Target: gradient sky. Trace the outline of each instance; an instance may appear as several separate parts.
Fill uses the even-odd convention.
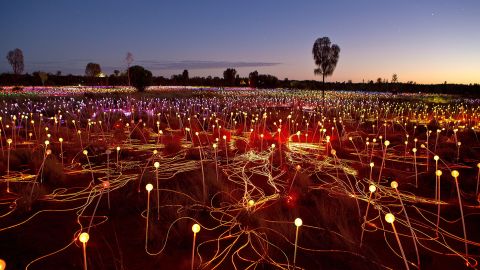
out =
[[[39,0],[1,0],[0,8],[0,72],[12,72],[5,56],[8,51],[18,47],[24,51],[26,73],[41,70],[52,72],[60,70],[64,73],[83,74],[87,62],[97,62],[108,75],[115,69],[126,69],[125,58],[127,51],[133,52],[135,63],[147,67],[155,74],[169,77],[187,68],[192,76],[221,76],[225,68],[234,66],[242,77],[254,70],[274,75],[281,79],[322,79],[313,74],[314,64],[311,51],[315,38],[326,36],[341,47],[340,59],[331,81],[360,81],[375,80],[379,77],[390,79],[393,73],[397,73],[400,81],[415,81],[419,83],[480,83],[480,1],[476,0],[411,0],[398,1],[372,0],[331,1],[253,0],[231,1],[226,0],[152,1],[105,0],[101,1]]]

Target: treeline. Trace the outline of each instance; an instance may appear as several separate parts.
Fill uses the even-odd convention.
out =
[[[187,85],[194,86],[229,87],[281,88],[297,89],[337,90],[356,91],[388,92],[399,93],[405,92],[412,93],[420,92],[425,93],[461,94],[474,95],[480,95],[480,84],[474,84],[466,85],[464,84],[417,84],[413,82],[403,83],[399,82],[393,83],[377,81],[377,82],[370,81],[366,83],[340,82],[329,82],[323,83],[319,81],[311,80],[306,80],[302,81],[285,79],[281,80],[274,76],[266,74],[260,74],[256,71],[250,73],[248,77],[239,77],[234,69],[227,69],[223,77],[188,77],[188,71],[166,78],[162,76],[154,76],[150,85],[179,86]],[[114,74],[104,77],[81,76],[77,75],[45,74],[41,72],[35,72],[31,74],[14,74],[6,73],[0,74],[0,86],[69,86],[73,85],[112,86],[121,86],[128,85],[128,78],[126,74]]]

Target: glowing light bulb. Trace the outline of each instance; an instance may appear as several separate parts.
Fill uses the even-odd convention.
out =
[[[63,138],[59,138],[59,142],[63,142]]]
[[[118,145],[116,148],[117,151],[120,151],[120,147]]]
[[[4,260],[0,259],[0,270],[5,270],[6,268],[6,262]]]
[[[395,220],[395,218],[393,214],[389,213],[385,215],[385,220],[389,223],[393,223]]]
[[[374,192],[376,191],[376,186],[372,184],[372,185],[369,186],[369,191],[373,193]]]
[[[160,163],[158,161],[154,163],[154,166],[157,170],[160,166]]]
[[[82,232],[84,233],[81,233],[79,237],[79,241],[83,243],[87,243],[89,240],[89,234],[86,232]]]
[[[434,158],[435,161],[438,161],[439,160],[439,156],[437,155],[435,155]]]
[[[254,199],[253,201],[252,199],[248,201],[248,204],[250,207],[254,205],[255,204]]]
[[[398,182],[394,181],[391,182],[391,187],[395,189],[399,188],[398,187]]]
[[[192,226],[192,230],[195,234],[199,232],[201,228],[199,224],[195,224]]]
[[[83,150],[83,154],[86,155],[88,154],[88,151],[87,150]]]
[[[146,186],[146,190],[149,192],[153,190],[153,185],[151,184],[147,184]]]
[[[435,174],[436,174],[436,176],[440,177],[442,175],[442,171],[441,170],[437,170]]]
[[[457,178],[459,176],[459,172],[457,170],[453,170],[451,173],[451,175],[455,178]]]
[[[375,167],[374,166],[374,162],[371,162],[370,165],[371,168]]]
[[[10,139],[7,139],[7,143],[10,144],[12,143],[12,139],[8,138]]]
[[[391,141],[386,140],[384,143],[385,146],[389,146],[390,142]]]
[[[294,222],[295,226],[298,227],[302,226],[303,224],[303,222],[301,218],[296,218]]]

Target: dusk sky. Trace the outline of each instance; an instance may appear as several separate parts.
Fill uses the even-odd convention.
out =
[[[134,54],[134,64],[145,66],[155,74],[169,77],[187,68],[192,76],[222,76],[223,69],[234,67],[242,77],[254,70],[276,76],[280,79],[322,79],[313,74],[314,64],[311,51],[315,38],[327,36],[341,48],[339,61],[333,76],[326,80],[362,82],[380,77],[390,80],[393,73],[397,73],[400,82],[413,81],[420,83],[480,83],[480,0],[370,1],[281,1],[277,0],[221,1],[119,1],[95,1],[33,1],[1,1],[0,6],[0,72],[12,72],[5,57],[10,49],[19,48],[23,50],[26,72],[43,71],[54,72],[60,69],[63,74],[83,74],[88,62],[97,62],[108,75],[115,69],[123,70],[127,67],[124,60],[128,50]]]

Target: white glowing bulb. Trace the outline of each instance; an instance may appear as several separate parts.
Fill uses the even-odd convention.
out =
[[[192,230],[195,234],[199,232],[201,228],[199,224],[195,224],[192,226]]]
[[[395,220],[395,218],[393,214],[389,213],[385,215],[385,220],[389,223],[393,223]]]
[[[303,224],[303,222],[301,218],[296,218],[294,222],[295,226],[298,227],[302,226]]]
[[[88,242],[89,238],[89,234],[86,232],[84,232],[80,234],[79,238],[80,242],[84,243]]]
[[[398,187],[398,182],[394,181],[391,182],[391,187],[395,189]]]

